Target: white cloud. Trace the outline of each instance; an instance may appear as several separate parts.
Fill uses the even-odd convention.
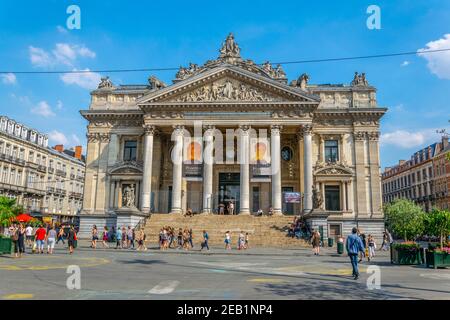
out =
[[[63,34],[67,34],[68,32],[68,30],[63,27],[64,26],[58,25],[56,28],[59,33]]]
[[[44,50],[40,48],[32,47],[34,46],[29,46],[29,50],[30,58],[32,64],[37,67],[47,67],[52,65],[53,63],[51,59],[49,54]]]
[[[74,145],[81,145],[81,141],[79,137],[75,134],[72,134],[71,137],[72,141]]]
[[[410,65],[410,61],[403,61],[403,64],[402,62],[401,67],[405,67],[409,65]]]
[[[58,130],[53,130],[48,134],[50,141],[56,144],[60,144],[67,145],[68,141],[67,137],[61,132],[57,131]]]
[[[63,104],[61,100],[58,100],[57,103],[56,108],[57,110],[61,110],[63,108]]]
[[[36,106],[31,109],[31,112],[34,114],[40,115],[44,117],[50,117],[55,116],[55,114],[52,110],[49,104],[45,101],[40,101]]]
[[[29,48],[30,59],[32,64],[37,67],[48,67],[58,65],[64,65],[73,67],[74,64],[79,57],[86,58],[96,58],[96,53],[83,45],[76,45],[65,43],[57,43],[51,53],[41,48],[38,48],[31,46]]]
[[[450,49],[450,34],[446,34],[440,39],[427,43],[426,48],[418,49],[418,55],[426,59],[428,63],[427,66],[430,71],[438,77],[442,79],[450,79],[450,51],[446,51],[430,53],[423,53],[424,50],[435,50]]]
[[[77,85],[83,88],[88,89],[95,89],[100,81],[101,77],[100,74],[92,72],[84,72],[82,73],[67,73],[60,76],[61,79],[64,83]],[[81,71],[89,71],[89,69],[85,69]],[[74,71],[78,71],[80,70],[74,69],[72,70]]]
[[[5,84],[15,84],[17,83],[17,79],[14,73],[6,73],[1,75],[2,81]]]
[[[411,132],[406,130],[398,130],[388,133],[382,134],[380,141],[383,146],[387,145],[391,145],[396,146],[402,148],[413,148],[423,146],[426,144],[435,142],[440,140],[440,136],[436,132],[437,129],[430,128]]]

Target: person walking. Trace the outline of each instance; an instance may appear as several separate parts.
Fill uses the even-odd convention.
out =
[[[102,242],[103,248],[109,248],[109,245],[107,244],[108,240],[108,227],[106,226],[104,226],[104,228],[102,236]]]
[[[115,249],[123,247],[121,246],[122,242],[122,233],[120,229],[121,228],[118,228],[115,235],[116,241],[116,245]]]
[[[92,232],[91,230],[92,236],[91,248],[96,249],[96,247],[98,239],[98,230],[96,225],[93,225]]]
[[[233,201],[230,201],[228,205],[228,214],[230,215],[234,215],[234,205]]]
[[[10,237],[13,244],[14,250],[14,258],[18,258],[19,254],[19,249],[18,240],[19,238],[18,233],[18,229],[16,225],[17,224],[12,224],[8,230],[9,234]]]
[[[47,232],[45,228],[41,225],[40,225],[38,229],[36,231],[35,236],[37,248],[37,253],[43,254],[44,252],[44,245]]]
[[[189,243],[192,249],[193,247],[194,249],[193,238],[193,231],[191,228],[188,233],[189,235]]]
[[[74,251],[75,245],[76,247],[77,236],[74,228],[72,224],[69,229],[67,237],[69,250],[69,254],[72,255]]]
[[[228,230],[225,234],[225,249],[227,250],[231,250],[231,238],[230,233]]]
[[[32,247],[33,243],[33,227],[30,225],[29,224],[26,228],[26,243],[28,247]]]
[[[57,233],[54,226],[52,226],[52,228],[48,231],[46,236],[47,246],[47,254],[53,254],[53,252],[55,245],[56,241]]]
[[[244,240],[244,236],[242,232],[240,232],[238,238],[238,250],[239,250],[243,249],[245,238]]]
[[[127,236],[127,232],[125,226],[123,226],[122,229],[122,248],[126,248],[128,247]]]
[[[360,232],[359,228],[357,232],[357,233],[361,239],[363,246],[364,250],[361,252],[360,253],[359,259],[358,263],[361,263],[363,259],[364,258],[369,254],[366,254],[367,248],[367,246],[366,237],[364,233]]]
[[[65,243],[64,238],[66,236],[67,236],[64,231],[64,226],[61,226],[58,231],[56,244],[58,244],[61,240],[64,246]]]
[[[370,234],[368,236],[368,261],[371,262],[369,261],[375,257],[375,255],[376,245],[374,237]]]
[[[385,251],[388,249],[388,239],[386,231],[384,231],[383,234],[383,239],[382,244],[380,250]]]
[[[25,245],[26,233],[26,229],[23,224],[19,224],[18,233],[18,243],[19,259],[25,252]]]
[[[357,231],[358,231],[356,227],[355,226],[352,230],[352,234],[347,237],[346,244],[346,249],[352,265],[352,275],[356,281],[359,277],[358,262],[358,256],[359,252],[363,252],[364,251],[364,247],[361,238],[358,236]]]
[[[208,232],[207,234],[206,230],[203,230],[203,241],[201,245],[201,249],[202,251],[205,247],[209,252],[209,247],[208,243],[209,237]]]
[[[245,240],[244,249],[249,249],[249,235],[248,231],[245,235]]]
[[[311,242],[313,249],[314,255],[317,255],[317,257],[320,253],[320,242],[321,240],[319,231],[313,230],[312,239],[311,237]]]

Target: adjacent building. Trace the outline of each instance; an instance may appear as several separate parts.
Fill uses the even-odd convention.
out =
[[[281,66],[267,62],[261,65],[241,57],[239,47],[231,33],[223,44],[218,58],[199,65],[191,63],[186,67],[180,67],[172,84],[168,85],[152,76],[146,85],[117,85],[107,78],[103,78],[97,89],[91,92],[91,105],[80,113],[89,122],[84,200],[81,216],[81,231],[87,234],[92,225],[132,225],[151,214],[182,213],[188,209],[205,214],[216,213],[220,204],[234,203],[236,212],[245,216],[261,209],[266,212],[271,208],[278,215],[303,214],[313,227],[321,227],[325,237],[349,233],[354,225],[380,237],[384,227],[382,208],[379,151],[379,122],[386,110],[378,105],[376,98],[376,88],[368,84],[365,74],[356,73],[349,84],[310,84],[308,75],[303,74],[296,80],[289,82]],[[227,138],[230,131],[234,138]]]
[[[0,116],[0,195],[15,198],[18,205],[23,205],[28,212],[35,216],[45,216],[52,217],[54,221],[64,221],[71,220],[79,213],[82,206],[84,185],[85,163],[81,145],[71,150],[65,150],[62,145],[58,145],[53,148],[48,147],[48,136],[4,116]]]
[[[425,211],[429,212],[434,206],[442,209],[449,208],[448,189],[450,181],[449,166],[446,155],[449,151],[449,146],[448,137],[444,136],[441,142],[432,144],[416,152],[412,155],[410,160],[400,160],[398,165],[385,168],[382,175],[383,203],[389,203],[397,199],[403,198],[411,200],[422,206]]]

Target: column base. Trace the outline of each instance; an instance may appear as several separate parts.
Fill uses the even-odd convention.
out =
[[[281,210],[274,210],[273,213],[274,216],[282,216],[283,214]]]
[[[182,209],[172,209],[170,213],[171,214],[182,214],[183,213]]]
[[[250,211],[248,210],[243,210],[245,211],[241,211],[240,210],[239,215],[250,215]]]

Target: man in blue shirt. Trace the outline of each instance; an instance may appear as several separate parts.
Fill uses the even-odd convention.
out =
[[[357,229],[355,226],[352,230],[352,234],[347,237],[346,244],[346,249],[350,258],[353,270],[354,281],[355,279],[356,281],[359,277],[358,264],[358,256],[359,252],[364,252],[364,247],[360,237],[357,234]]]
[[[121,248],[122,233],[120,229],[121,228],[117,228],[116,235],[115,234],[116,238],[116,248],[114,249]]]
[[[206,247],[206,248],[209,252],[209,248],[208,243],[209,237],[208,233],[204,230],[203,231],[203,238],[204,240],[201,246],[201,250]]]

